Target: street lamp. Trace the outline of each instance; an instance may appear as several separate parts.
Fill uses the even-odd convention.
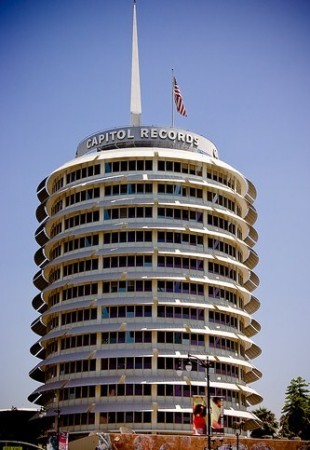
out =
[[[55,450],[59,450],[59,446],[60,428],[60,418],[61,410],[58,408],[53,411],[57,414],[56,434],[56,445]],[[43,405],[40,409],[39,413],[39,417],[42,418],[44,418],[47,414],[47,410]]]
[[[239,450],[239,437],[244,426],[245,422],[241,420],[240,422],[233,422],[233,427],[236,431],[236,449]]]
[[[53,411],[56,413],[57,413],[57,418],[56,435],[56,450],[59,450],[59,446],[60,430],[60,416],[61,410],[58,408]]]
[[[209,370],[212,365],[210,362],[208,356],[205,361],[200,359],[196,356],[189,354],[188,355],[188,360],[186,363],[185,368],[189,373],[192,369],[192,362],[189,360],[193,359],[202,367],[206,369],[207,391],[207,439],[208,445],[206,449],[204,450],[211,450],[211,422],[210,401],[210,383]]]

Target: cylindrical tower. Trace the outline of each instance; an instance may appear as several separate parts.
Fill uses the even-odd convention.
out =
[[[261,402],[261,396],[249,385],[262,375],[252,362],[261,352],[251,339],[261,328],[252,316],[259,307],[259,301],[252,295],[260,280],[253,271],[259,260],[253,248],[257,239],[257,233],[253,226],[257,216],[253,203],[256,196],[255,186],[239,172],[219,159],[216,147],[205,137],[179,129],[134,126],[100,132],[87,138],[79,145],[75,159],[56,170],[39,184],[37,193],[40,203],[36,215],[40,224],[35,237],[40,247],[34,256],[39,269],[33,280],[40,292],[32,301],[39,315],[31,329],[40,336],[30,351],[41,360],[29,375],[42,384],[28,397],[32,402],[45,406],[60,430],[81,434],[100,431],[114,431],[125,425],[144,432],[191,433],[191,397],[206,395],[206,377],[203,367],[193,364],[193,371],[178,376],[176,368],[184,367],[189,354],[212,363],[213,369],[210,374],[210,395],[224,398],[224,432],[233,432],[233,422],[243,420],[250,425],[254,417],[246,408]]]

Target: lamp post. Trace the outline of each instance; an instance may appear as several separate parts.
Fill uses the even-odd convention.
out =
[[[191,371],[192,369],[192,364],[190,360],[193,359],[202,367],[206,369],[207,391],[207,439],[208,445],[206,449],[204,450],[211,450],[211,421],[210,400],[210,383],[209,370],[212,366],[208,358],[208,356],[205,361],[193,355],[189,354],[188,355],[188,360],[185,366],[185,367],[187,371]]]
[[[61,411],[58,407],[54,412],[57,413],[57,418],[56,435],[56,450],[59,450],[59,446],[60,430],[60,415]]]
[[[234,422],[232,427],[236,429],[236,450],[239,450],[239,437],[244,426],[245,422],[241,420],[240,422]]]
[[[58,408],[53,411],[57,414],[56,434],[56,446],[55,450],[59,450],[59,446],[60,428],[60,418],[61,410]],[[45,416],[47,415],[47,411],[45,407],[41,406],[39,414],[40,418],[46,417]]]

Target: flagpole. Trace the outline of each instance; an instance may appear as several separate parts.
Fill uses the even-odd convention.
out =
[[[174,128],[174,69],[172,69],[172,108],[171,112],[172,114],[172,118],[171,127]]]

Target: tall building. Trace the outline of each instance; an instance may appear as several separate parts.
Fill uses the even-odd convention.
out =
[[[36,213],[39,224],[35,237],[40,247],[34,257],[39,269],[33,281],[40,292],[32,301],[39,315],[31,327],[40,337],[30,350],[40,361],[29,375],[41,384],[28,398],[45,409],[55,429],[82,436],[91,432],[114,431],[125,425],[144,432],[192,433],[192,399],[205,396],[222,398],[224,406],[223,424],[226,433],[233,432],[234,422],[244,421],[251,427],[256,418],[247,408],[261,402],[261,397],[250,385],[262,376],[252,362],[261,352],[251,338],[261,329],[253,315],[260,306],[253,292],[260,281],[253,271],[259,260],[253,248],[258,238],[254,226],[257,216],[253,203],[257,194],[254,185],[237,170],[219,159],[215,145],[203,136],[172,127],[151,127],[141,125],[141,110],[136,15],[134,6],[131,101],[131,123],[129,127],[102,131],[88,137],[79,144],[75,158],[53,172],[39,184],[37,194],[40,202]],[[185,371],[190,354],[192,372]]]

